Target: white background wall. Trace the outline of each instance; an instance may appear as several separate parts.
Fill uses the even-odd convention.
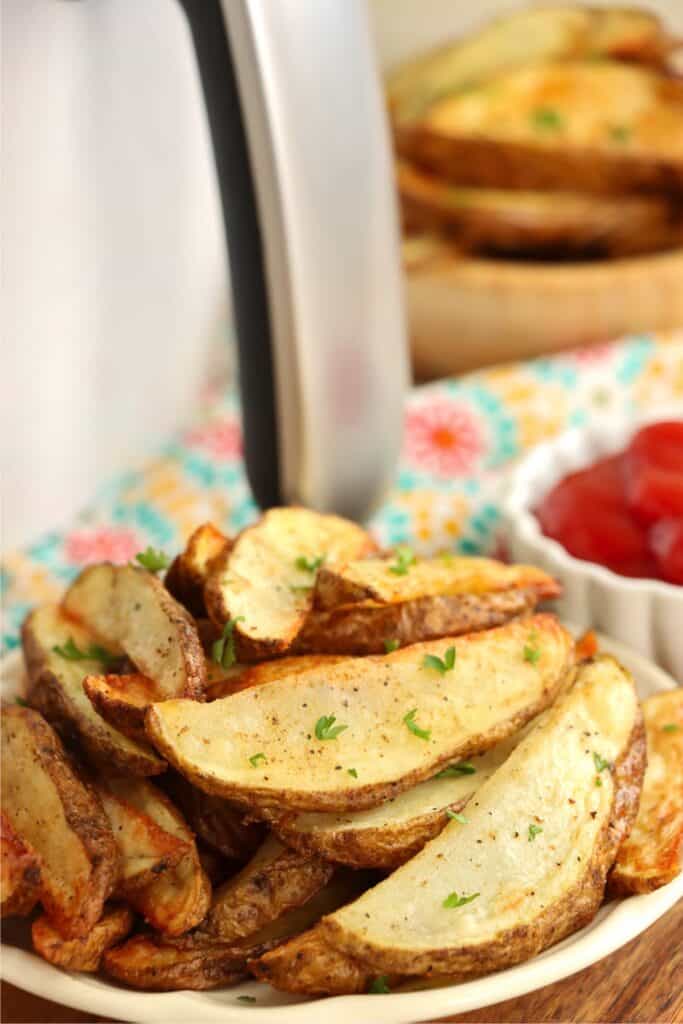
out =
[[[3,547],[18,544],[67,519],[113,471],[152,452],[157,442],[190,416],[214,346],[227,338],[227,286],[219,207],[194,58],[183,16],[174,0],[2,0],[3,265],[2,280],[2,368],[0,374],[0,469],[3,500]],[[372,6],[383,63],[387,65],[502,10],[519,6],[518,0],[373,0]],[[683,31],[683,0],[652,3]]]

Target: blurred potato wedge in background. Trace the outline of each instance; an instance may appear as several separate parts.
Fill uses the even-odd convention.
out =
[[[183,552],[175,558],[166,575],[164,583],[170,594],[197,618],[206,617],[206,609],[204,601],[204,587],[214,560],[229,547],[230,541],[213,523],[207,522],[200,525],[191,535]]]
[[[76,742],[92,762],[102,763],[121,772],[144,776],[159,774],[165,770],[165,764],[146,742],[141,743],[124,734],[104,720],[92,705],[82,686],[86,677],[99,673],[111,654],[96,644],[93,634],[70,619],[56,605],[46,605],[30,613],[22,626],[22,643],[29,681],[29,700],[60,733],[66,741]]]
[[[7,816],[3,812],[0,816],[0,917],[27,916],[32,910],[40,896],[40,860],[36,852],[16,832]]]
[[[642,705],[646,730],[648,762],[638,815],[629,836],[620,848],[609,882],[610,892],[620,895],[649,892],[668,883],[681,872],[683,864],[683,688],[650,696]]]
[[[134,915],[128,907],[118,906],[106,909],[101,919],[95,923],[86,935],[78,938],[65,939],[46,916],[41,916],[33,922],[31,931],[33,947],[46,961],[65,970],[94,973],[99,970],[102,957],[106,950],[123,940],[131,932],[134,922]]]
[[[133,663],[138,671],[149,678],[156,686],[156,699],[161,700],[176,697],[201,698],[207,685],[204,656],[194,620],[150,571],[130,565],[112,565],[104,563],[87,567],[69,587],[61,605],[68,615],[84,625],[112,651],[122,651]]]
[[[515,732],[553,700],[574,660],[573,637],[550,615],[536,615],[481,633],[412,646],[382,657],[346,659],[323,669],[313,668],[205,705],[190,701],[169,701],[150,707],[145,727],[155,745],[181,773],[201,788],[249,806],[297,810],[342,811],[373,806],[430,777],[451,762],[488,749]],[[531,642],[538,653],[531,662],[523,653]],[[301,772],[302,757],[311,757],[311,771]],[[224,741],[227,729],[232,737],[229,748]]]
[[[205,599],[209,615],[219,628],[229,630],[228,639],[237,660],[252,661],[285,653],[294,643],[312,603],[312,591],[317,570],[325,562],[347,561],[374,551],[375,545],[368,533],[356,524],[336,516],[322,515],[305,508],[271,508],[255,525],[243,530],[226,553],[218,558],[205,588]]]
[[[2,808],[14,831],[35,850],[40,860],[40,899],[50,919],[66,938],[86,935],[101,915],[104,903],[113,890],[118,875],[118,852],[108,820],[96,795],[77,775],[57,735],[39,713],[27,707],[5,704],[2,708]]]

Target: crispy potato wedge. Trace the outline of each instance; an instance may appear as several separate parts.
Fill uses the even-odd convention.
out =
[[[117,795],[110,789],[105,779],[100,778],[96,788],[105,812],[109,820],[119,853],[119,874],[116,889],[117,896],[123,897],[135,890],[153,883],[163,872],[177,865],[192,849],[188,841],[161,828],[150,814],[142,811]],[[149,808],[165,800],[164,795],[148,782],[140,780],[133,783],[139,796],[138,805]]]
[[[138,672],[119,675],[111,674],[86,676],[83,682],[83,689],[97,713],[114,728],[138,742],[146,742],[144,723],[146,709],[157,697],[156,683]]]
[[[534,65],[503,75],[473,90],[441,100],[431,108],[421,123],[401,140],[402,152],[442,177],[460,184],[517,189],[566,190],[609,193],[640,191],[680,194],[683,189],[683,83],[646,69],[607,61],[592,61]]]
[[[373,973],[366,964],[341,952],[330,945],[320,925],[316,926],[267,952],[249,964],[250,971],[259,979],[279,990],[297,994],[327,996],[366,992]]]
[[[265,838],[265,827],[262,823],[246,818],[244,809],[220,797],[214,796],[196,788],[181,775],[173,772],[164,777],[164,787],[196,836],[213,849],[232,861],[244,863],[250,859]]]
[[[501,765],[521,739],[524,731],[510,737],[483,754],[473,756],[463,763],[450,766],[445,773],[421,783],[378,806],[365,810],[340,814],[312,812],[275,818],[272,824],[274,831],[290,846],[306,854],[358,868],[392,869],[399,866],[420,851],[427,842],[441,831],[449,821],[448,811],[460,813],[475,793]]]
[[[631,833],[620,848],[609,882],[610,891],[621,895],[649,892],[668,883],[681,872],[683,857],[683,688],[653,695],[642,703],[646,730],[648,761],[638,814]]]
[[[113,890],[118,870],[117,849],[109,823],[97,797],[78,777],[58,737],[40,714],[31,709],[16,705],[4,705],[2,711],[2,807],[14,831],[36,851],[41,863],[40,899],[50,919],[65,937],[78,937],[86,934],[100,917],[104,903]]]
[[[166,588],[176,600],[198,618],[206,616],[203,592],[213,561],[230,546],[230,541],[212,522],[206,522],[198,527],[191,535],[183,552],[175,558],[166,575],[164,582]]]
[[[400,127],[421,117],[434,102],[446,96],[463,92],[501,72],[539,61],[598,56],[620,58],[657,64],[664,60],[673,43],[659,19],[650,12],[628,8],[602,9],[572,5],[554,7],[532,7],[503,15],[468,37],[450,42],[400,66],[387,77],[387,94],[390,110],[395,123]]]
[[[664,198],[644,196],[621,196],[617,198],[573,192],[551,192],[478,188],[448,184],[402,160],[397,168],[397,180],[403,213],[408,223],[421,229],[435,229],[454,235],[464,247],[474,252],[546,255],[565,254],[623,256],[664,249],[683,242],[683,223],[679,212]]]
[[[287,911],[305,903],[329,882],[335,867],[314,854],[300,853],[285,846],[274,836],[269,836],[246,866],[235,876],[227,881],[215,894],[207,919],[201,929],[227,943],[251,935]]]
[[[217,680],[208,687],[207,700],[215,700],[254,686],[261,685],[289,675],[317,667],[321,668],[328,667],[341,659],[332,655],[320,654],[306,654],[308,655],[290,656],[241,667],[239,672],[226,678]]]
[[[353,561],[341,566],[332,568],[322,567],[319,571],[315,589],[315,606],[323,610],[329,610],[341,605],[368,600],[384,603],[399,603],[426,597],[477,595],[514,589],[532,590],[539,600],[557,597],[560,593],[559,584],[545,572],[534,567],[522,565],[506,565],[493,559],[445,555],[430,559],[421,559],[403,570],[397,564],[396,556],[391,554],[384,557]]]
[[[72,639],[79,651],[87,651],[93,644],[93,635],[64,615],[57,606],[47,605],[30,613],[22,626],[22,641],[30,686],[29,699],[68,742],[76,742],[93,762],[105,764],[121,772],[145,776],[159,774],[165,770],[165,762],[145,743],[139,743],[114,728],[99,715],[84,692],[84,678],[101,671],[101,662],[92,659],[71,660],[57,654],[55,647],[63,648]]]
[[[247,974],[247,964],[290,936],[310,928],[322,914],[329,913],[357,895],[371,882],[365,873],[341,871],[305,905],[289,911],[248,938],[233,942],[223,942],[206,933],[199,932],[174,940],[148,935],[139,936],[105,954],[103,966],[106,973],[135,988],[157,991],[169,991],[183,989],[209,989],[236,983]]]
[[[109,778],[106,785],[112,794],[150,818],[165,832],[174,836],[187,846],[187,851],[175,866],[168,868],[154,881],[143,887],[130,890],[127,894],[127,900],[138,913],[142,914],[150,925],[167,936],[179,936],[196,926],[205,916],[211,902],[211,885],[201,865],[193,835],[179,812],[168,798],[156,787],[137,779],[123,778]]]
[[[500,626],[514,617],[533,612],[538,599],[533,589],[515,589],[496,593],[431,596],[386,604],[373,601],[361,601],[321,612],[313,611],[308,617],[296,645],[301,652],[323,652],[329,655],[352,655],[361,656],[386,653],[387,645],[400,647]]]
[[[220,628],[230,622],[234,623],[234,636],[239,661],[253,661],[283,653],[292,646],[311,607],[315,573],[322,558],[332,563],[357,558],[374,550],[374,542],[364,530],[348,520],[299,508],[276,508],[268,511],[257,523],[240,534],[229,551],[217,559],[205,589],[206,606],[212,619]]]
[[[118,906],[105,911],[103,917],[95,923],[87,934],[78,938],[65,939],[46,916],[39,917],[32,924],[32,941],[34,950],[44,959],[52,964],[65,970],[93,973],[99,970],[101,960],[106,950],[123,940],[131,932],[134,921],[134,915],[128,907]]]
[[[528,959],[589,922],[602,902],[607,874],[636,815],[646,760],[643,720],[631,677],[613,658],[601,657],[580,667],[576,684],[543,717],[468,805],[468,824],[450,823],[424,850],[367,894],[321,922],[323,937],[335,948],[366,963],[375,972],[415,975],[494,971]]]
[[[122,650],[141,673],[156,683],[156,699],[161,700],[176,697],[201,698],[206,686],[205,660],[195,624],[188,612],[168,592],[160,581],[150,572],[128,565],[113,565],[103,563],[86,568],[70,586],[63,600],[63,607],[67,614],[83,624],[113,650]]]
[[[457,658],[448,639],[416,645],[383,657],[344,660],[323,669],[315,668],[202,705],[189,701],[170,701],[150,707],[146,721],[147,734],[174,766],[201,788],[243,803],[285,810],[345,811],[373,806],[434,775],[450,762],[487,750],[517,730],[552,701],[573,663],[573,639],[551,615],[538,615],[457,639]],[[540,653],[534,664],[523,655],[531,639]],[[435,659],[454,658],[453,667],[442,674]],[[311,771],[301,772],[302,757],[316,763]]]
[[[3,812],[0,816],[0,917],[17,916],[27,916],[31,911],[40,897],[40,860],[36,852],[17,833]]]

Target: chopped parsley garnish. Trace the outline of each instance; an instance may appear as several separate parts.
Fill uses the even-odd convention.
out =
[[[267,758],[265,754],[260,752],[249,757],[249,761],[252,767],[256,768],[261,761],[267,762]]]
[[[395,651],[399,648],[400,644],[399,639],[384,639],[384,648],[386,653],[389,654]]]
[[[335,725],[336,718],[335,714],[319,718],[315,726],[315,732],[316,738],[322,741],[331,740],[336,738],[349,727],[343,724]]]
[[[542,131],[549,131],[553,132],[558,131],[564,127],[564,120],[558,111],[550,107],[539,107],[534,110],[531,115],[532,122],[535,128]]]
[[[602,779],[598,774],[595,778],[595,786],[598,787],[602,787],[603,783],[602,784]]]
[[[410,547],[404,545],[397,548],[395,553],[396,557],[396,563],[389,567],[389,571],[396,575],[407,575],[410,567],[416,563],[416,556]]]
[[[349,768],[348,770],[347,768],[347,773],[354,778],[358,778],[358,774],[356,769],[354,768]]]
[[[387,976],[382,975],[375,978],[370,985],[368,989],[368,994],[389,994],[390,992]]]
[[[543,832],[543,828],[533,824],[528,825],[528,841],[531,842],[535,840],[535,836]]]
[[[593,758],[596,769],[598,773],[610,768],[610,763],[599,755],[597,752],[593,752]]]
[[[321,566],[325,560],[325,554],[309,559],[302,555],[297,557],[294,564],[297,569],[311,573],[316,572]]]
[[[442,660],[437,656],[429,654],[423,657],[422,667],[426,669],[431,669],[436,671],[443,675],[454,668],[456,657],[456,649],[452,646],[447,649]]]
[[[225,625],[220,638],[215,641],[212,646],[212,660],[226,670],[236,664],[234,629],[237,623],[244,620],[244,616],[240,616],[234,619],[230,619]]]
[[[237,997],[237,1001],[244,1004],[251,1004],[256,1003],[256,997],[249,995],[241,995]]]
[[[674,733],[679,731],[681,727],[676,723],[666,723],[661,727],[663,732],[668,733]]]
[[[150,572],[155,573],[165,569],[170,565],[170,558],[160,549],[155,549],[148,545],[145,551],[137,553],[134,560],[144,568]]]
[[[20,706],[26,708],[31,707],[26,700],[20,696],[15,696],[15,703]]]
[[[416,715],[418,708],[413,708],[404,716],[403,721],[411,732],[419,738],[423,740],[429,740],[432,730],[420,728],[414,720],[414,716]]]
[[[464,815],[458,812],[453,811],[450,807],[446,809],[446,814],[449,819],[454,820],[461,824],[468,824],[468,819]]]
[[[610,138],[614,141],[623,143],[629,141],[632,133],[631,128],[626,125],[621,124],[619,125],[614,125],[610,126],[609,131]]]
[[[526,644],[523,649],[523,659],[533,665],[537,664],[541,657],[541,651],[538,645],[538,638],[536,633],[532,632],[529,636]]]
[[[476,774],[476,768],[469,762],[463,761],[448,766],[436,774],[435,778],[439,779],[444,778]]]
[[[442,906],[448,909],[461,907],[475,900],[481,894],[478,892],[468,895],[458,896],[457,892],[451,892],[444,900]]]
[[[290,585],[290,590],[294,593],[310,593],[314,588],[310,585]]]
[[[117,656],[112,654],[97,644],[92,644],[84,650],[79,649],[71,635],[63,645],[56,645],[52,647],[53,652],[66,659],[71,661],[92,660],[98,661],[106,665],[118,660]]]

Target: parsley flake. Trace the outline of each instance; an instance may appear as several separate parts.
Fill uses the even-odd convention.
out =
[[[322,741],[331,740],[336,738],[349,727],[343,724],[335,725],[336,718],[335,714],[319,718],[315,726],[315,732],[316,738]]]
[[[449,819],[454,820],[461,824],[468,824],[468,819],[464,815],[458,812],[453,811],[450,807],[446,809],[446,814]]]
[[[597,752],[593,752],[593,758],[596,769],[598,773],[610,768],[610,762],[601,757]]]
[[[368,989],[368,994],[386,994],[390,993],[387,976],[382,975],[375,978],[370,985]]]
[[[238,1002],[245,1004],[252,1004],[256,1003],[256,997],[249,995],[241,995],[236,997]]]
[[[442,906],[448,909],[461,907],[475,900],[480,894],[478,892],[465,896],[458,896],[457,892],[451,892],[444,900]]]
[[[117,656],[112,654],[97,644],[92,644],[84,650],[79,649],[71,635],[63,645],[56,645],[52,647],[53,652],[66,659],[71,661],[92,660],[99,661],[106,665],[110,664],[118,660]]]
[[[237,623],[244,620],[244,616],[240,616],[234,619],[230,619],[224,626],[221,636],[212,644],[212,660],[226,670],[236,664],[234,629]]]
[[[137,553],[134,560],[145,569],[153,573],[166,569],[170,564],[170,558],[160,549],[155,549],[148,545],[145,551]]]
[[[632,134],[631,129],[628,125],[620,124],[616,124],[609,127],[609,137],[614,141],[623,143],[628,142]]]
[[[661,727],[663,732],[668,733],[674,733],[679,731],[681,727],[676,723],[666,723]]]
[[[535,840],[535,836],[543,832],[543,828],[533,824],[528,825],[528,841],[531,842]]]
[[[448,766],[436,774],[435,778],[439,779],[444,778],[476,774],[476,769],[470,762],[462,761]]]
[[[15,703],[20,706],[25,708],[29,708],[30,706],[24,698],[20,696],[15,696]]]
[[[384,648],[386,653],[389,654],[395,651],[399,648],[400,644],[399,639],[384,639]]]
[[[294,564],[297,569],[311,573],[316,572],[322,565],[326,557],[323,553],[322,555],[309,559],[302,555],[296,558]]]
[[[557,110],[549,107],[539,107],[532,112],[531,117],[533,125],[537,130],[553,132],[561,130],[564,126],[564,120]]]
[[[454,668],[456,657],[456,649],[452,646],[447,649],[442,660],[437,656],[429,654],[423,657],[422,667],[426,669],[431,669],[436,671],[443,675]]]
[[[351,768],[347,769],[348,774],[354,778],[358,778],[358,774],[356,769],[354,768]]]
[[[396,575],[407,575],[409,568],[416,563],[416,557],[412,549],[408,546],[403,545],[398,547],[395,552],[396,558],[396,563],[389,567],[389,571]]]
[[[421,729],[414,720],[414,717],[417,712],[418,708],[413,708],[403,717],[403,721],[411,732],[419,738],[426,741],[430,739],[431,733],[430,729]]]
[[[598,774],[595,778],[595,786],[598,787],[602,787],[603,783],[602,784],[602,779]]]
[[[252,767],[256,768],[261,760],[262,761],[267,762],[267,758],[265,754],[260,752],[249,757],[249,761]]]

